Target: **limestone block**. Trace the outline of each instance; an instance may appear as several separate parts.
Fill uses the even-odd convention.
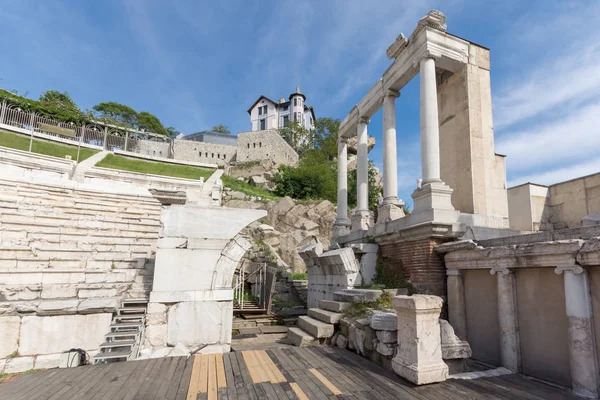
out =
[[[40,302],[38,309],[38,315],[55,315],[72,314],[76,313],[79,304],[79,300],[73,299],[71,300],[56,300],[52,301]]]
[[[60,364],[61,353],[55,353],[57,354],[40,355],[35,358],[34,367],[36,369],[42,369],[57,368]]]
[[[294,225],[295,228],[304,230],[309,231],[311,231],[319,228],[318,224],[308,219],[304,218],[300,218]]]
[[[465,341],[461,341],[455,333],[453,328],[448,321],[441,319],[440,320],[442,352],[442,358],[446,360],[449,359],[458,359],[469,358],[472,356],[472,352],[469,343]]]
[[[80,289],[78,292],[78,296],[81,298],[98,298],[115,297],[117,294],[117,289]]]
[[[371,318],[372,317],[365,317],[367,318],[362,318],[355,321],[354,323],[356,327],[360,329],[364,329],[368,326],[370,326]]]
[[[216,264],[221,256],[221,250],[170,249],[158,249],[156,253],[156,264],[154,276],[153,291],[174,291],[211,289],[212,279],[206,279],[208,276],[212,278]]]
[[[354,325],[350,325],[348,328],[348,348],[351,348],[349,349],[353,350],[357,347],[355,346],[356,340],[356,328]]]
[[[81,301],[77,307],[78,313],[83,314],[102,312],[115,312],[119,304],[117,298],[90,298]]]
[[[376,351],[379,353],[384,356],[392,356],[394,352],[395,346],[394,344],[390,344],[386,343],[378,342],[376,347]]]
[[[156,349],[150,356],[150,358],[161,358],[169,356],[169,355],[173,349],[172,347],[163,347]]]
[[[6,359],[0,359],[0,374],[4,373],[4,370],[8,360]]]
[[[364,330],[365,334],[364,344],[366,349],[372,351],[376,348],[377,339],[376,334],[377,331],[373,330],[370,326],[366,326]]]
[[[397,296],[392,299],[392,304],[398,316],[398,340],[399,346],[397,354],[392,361],[393,370],[401,376],[418,385],[444,381],[448,375],[448,366],[442,361],[441,336],[439,318],[443,302],[440,297],[427,295],[414,295],[412,296]]]
[[[275,230],[275,228],[269,225],[265,224],[260,224],[257,228],[259,231],[264,233],[269,232],[274,232]]]
[[[283,215],[287,213],[290,209],[292,209],[295,205],[294,201],[290,198],[290,197],[286,196],[281,199],[273,206],[272,210],[273,214],[279,215]]]
[[[4,358],[12,354],[17,351],[20,333],[21,318],[17,316],[9,316],[7,317],[0,317],[0,358]]]
[[[34,363],[34,357],[18,357],[14,358],[8,359],[6,365],[4,369],[4,373],[12,373],[21,372],[33,369]]]
[[[166,346],[167,342],[167,336],[168,328],[167,324],[149,324],[146,329],[145,334],[146,339],[150,345],[150,346],[155,347],[159,347]]]
[[[161,303],[149,303],[147,309],[147,325],[150,326],[154,325],[167,324],[167,312],[166,305]]]
[[[294,346],[299,347],[305,347],[317,345],[320,343],[315,337],[311,335],[299,328],[292,327],[289,328],[287,338]]]
[[[267,180],[262,176],[256,175],[258,176],[252,176],[250,179],[250,184],[257,187],[264,187],[267,182]]]
[[[322,322],[308,316],[300,316],[298,319],[298,327],[309,333],[313,336],[317,338],[328,338],[334,335],[334,326],[331,324]]]
[[[354,334],[355,343],[354,347],[358,354],[362,355],[366,355],[365,348],[365,343],[366,335],[364,330],[359,328],[355,327]]]
[[[157,244],[157,248],[162,249],[187,248],[187,242],[188,242],[187,238],[171,237],[163,237],[158,240]]]
[[[398,331],[398,316],[394,313],[376,311],[371,317],[371,323],[370,325],[372,329],[380,331]]]
[[[344,349],[346,348],[348,344],[348,340],[345,336],[340,334],[340,335],[337,336],[337,339],[335,343],[339,348]]]
[[[22,322],[18,354],[25,355],[32,355],[60,353],[71,348],[80,348],[87,350],[98,349],[98,345],[104,341],[104,336],[109,330],[113,314],[107,313],[100,314],[48,316],[24,316]]]
[[[323,216],[330,214],[335,211],[335,207],[331,202],[327,200],[323,200],[313,208],[314,212],[316,212],[318,215]]]
[[[42,290],[41,297],[43,299],[68,298],[72,298],[77,297],[77,290],[76,286],[72,285],[45,285]]]
[[[187,244],[186,249],[196,249],[217,250],[221,251],[231,241],[227,239],[218,239],[196,238],[187,238]]]
[[[28,286],[5,286],[0,288],[0,298],[3,298],[9,301],[28,300],[32,300],[40,298],[41,286],[33,285]]]
[[[168,316],[168,325],[167,344],[174,345],[179,342],[191,348],[197,347],[202,344],[230,344],[231,340],[231,330],[233,310],[233,301],[206,302],[184,302],[174,305],[169,309]]]
[[[390,344],[397,343],[397,331],[376,331],[376,336],[379,341],[386,344]]]
[[[190,355],[190,351],[186,346],[181,343],[177,343],[169,354],[168,356],[170,357],[181,356],[186,356],[186,357]]]

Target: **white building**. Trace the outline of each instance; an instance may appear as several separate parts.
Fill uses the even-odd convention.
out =
[[[312,106],[306,106],[306,96],[300,92],[299,86],[295,92],[290,95],[288,102],[283,98],[276,102],[262,95],[258,98],[248,110],[250,117],[252,131],[257,131],[271,129],[278,129],[284,127],[287,121],[296,121],[306,128],[312,130],[315,126],[315,114]]]

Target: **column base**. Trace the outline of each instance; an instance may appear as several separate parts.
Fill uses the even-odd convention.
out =
[[[352,215],[351,226],[351,231],[366,230],[370,229],[374,224],[374,220],[373,213],[367,210],[358,210]]]
[[[335,248],[338,242],[338,238],[344,236],[348,235],[350,233],[351,221],[347,219],[336,219],[332,228],[332,235],[330,248]]]
[[[455,210],[451,203],[451,195],[454,190],[443,182],[430,182],[432,183],[423,184],[421,188],[415,190],[411,196],[414,201],[414,213],[431,209],[448,210]]]
[[[418,385],[420,385],[445,381],[448,377],[449,369],[447,365],[442,361],[434,364],[421,365],[413,363],[405,363],[405,361],[398,357],[397,357],[392,360],[392,367],[395,372],[402,377]]]
[[[404,217],[405,215],[403,208],[404,203],[399,200],[396,204],[392,203],[383,203],[378,209],[378,213],[377,224],[384,224],[391,221]]]

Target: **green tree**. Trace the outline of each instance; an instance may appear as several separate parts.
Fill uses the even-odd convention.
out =
[[[378,172],[369,160],[368,175],[368,204],[369,210],[376,212],[378,205],[378,199],[382,192],[382,186],[376,183],[376,177]],[[351,207],[355,207],[357,204],[357,182],[356,169],[348,171],[348,203]]]
[[[230,135],[231,133],[229,127],[225,125],[221,124],[215,126],[211,129],[215,132],[222,133],[220,134]]]
[[[307,129],[298,122],[296,121],[288,121],[284,127],[278,129],[279,134],[285,139],[296,152],[300,155],[309,150],[315,148],[315,134],[313,130]]]
[[[181,133],[181,132],[176,129],[177,128],[171,127],[167,127],[166,129],[168,133],[169,136],[177,135]]]
[[[76,114],[80,113],[80,110],[76,103],[74,102],[67,92],[60,92],[56,90],[48,90],[41,95],[39,99],[40,103],[45,106],[48,107],[66,112],[70,112]]]
[[[326,159],[332,161],[337,158],[337,143],[339,127],[341,122],[339,119],[334,119],[325,117],[316,119],[314,137],[315,135],[315,145],[323,154]]]
[[[138,114],[135,110],[128,106],[114,102],[105,102],[95,105],[93,108],[96,117],[103,120],[108,123],[113,123],[133,127],[137,127]]]
[[[169,133],[156,116],[152,114],[145,111],[143,111],[137,114],[137,120],[136,122],[137,128],[146,132],[150,132],[162,135],[168,135]]]

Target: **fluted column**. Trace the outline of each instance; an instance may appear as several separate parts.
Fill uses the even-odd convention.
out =
[[[498,312],[500,336],[500,353],[502,366],[510,370],[515,373],[519,372],[521,367],[520,342],[518,327],[518,320],[516,298],[516,287],[514,275],[508,268],[501,268],[497,269],[492,269],[490,273],[497,276],[497,290]]]
[[[422,173],[423,184],[434,182],[441,182],[440,174],[439,124],[435,66],[435,61],[433,57],[428,56],[420,60],[420,121],[421,151]]]
[[[357,171],[356,169],[357,177],[357,212],[369,212],[368,203],[368,140],[367,125],[370,121],[365,117],[361,117],[357,125]]]
[[[347,151],[347,138],[341,137],[338,140],[338,179],[337,212],[336,225],[343,226],[350,226],[350,222],[348,218],[348,197],[347,166],[348,162]]]
[[[383,160],[384,204],[398,204],[397,166],[396,128],[395,105],[395,100],[400,96],[399,92],[392,90],[388,90],[383,99]]]
[[[591,296],[587,271],[579,265],[568,265],[555,268],[555,273],[564,275],[564,281],[566,308],[568,323],[569,354],[573,393],[590,398],[598,398],[598,374],[597,353],[593,325]]]

